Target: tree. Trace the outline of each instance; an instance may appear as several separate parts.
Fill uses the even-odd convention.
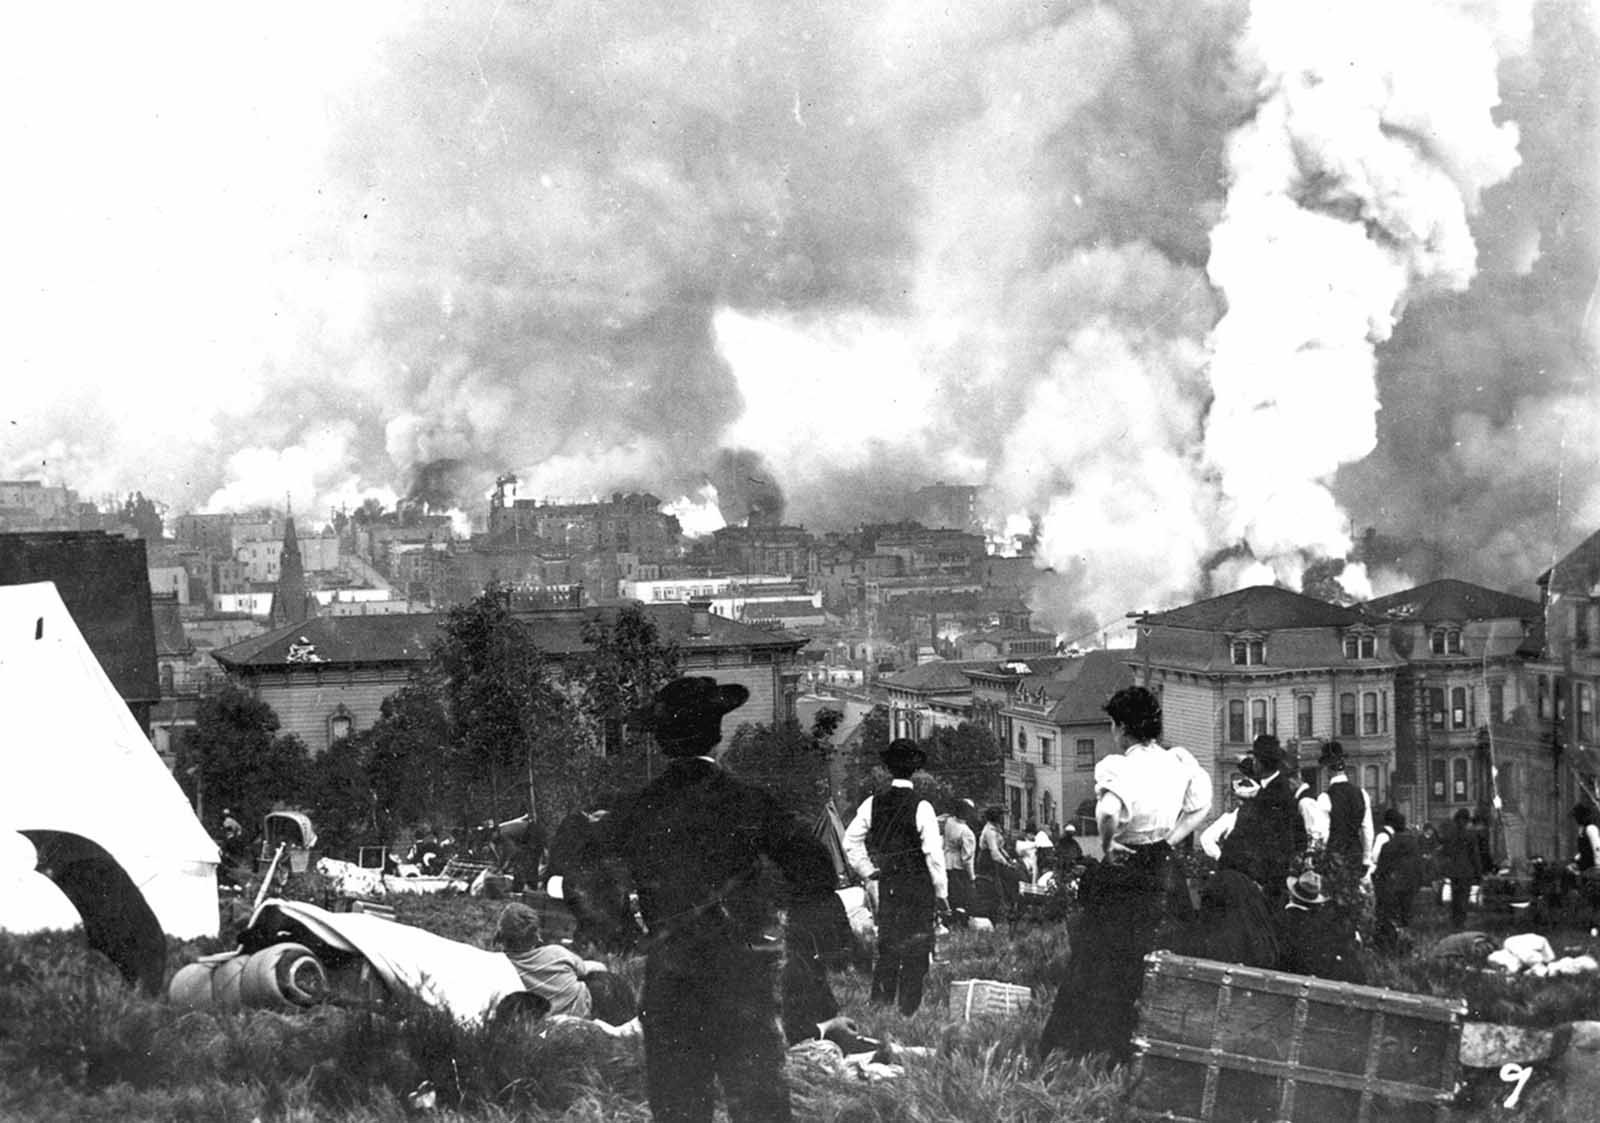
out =
[[[277,804],[296,805],[304,795],[309,759],[307,748],[295,735],[279,735],[280,722],[270,706],[231,683],[218,693],[201,699],[194,728],[186,730],[178,745],[175,771],[197,803],[203,801],[207,818],[215,818],[223,807],[232,808],[242,823],[258,823],[263,815]]]
[[[882,704],[877,704],[865,715],[860,723],[858,733],[861,752],[863,756],[874,760],[890,743],[890,724],[888,708]]]
[[[1003,788],[1003,754],[989,727],[971,722],[963,722],[954,728],[936,727],[922,743],[929,755],[929,771],[949,788],[952,795],[973,800],[978,807],[997,801]]]
[[[164,528],[163,518],[164,506],[136,491],[126,497],[118,513],[120,521],[133,527],[138,537],[147,541],[158,542],[162,539]]]
[[[662,640],[653,620],[636,604],[622,607],[609,622],[603,615],[585,622],[581,635],[590,649],[588,658],[568,676],[577,690],[581,707],[599,732],[597,739],[609,766],[602,769],[611,784],[622,786],[653,773],[653,743],[644,733],[634,715],[650,701],[658,690],[679,674],[680,654],[676,646]]]
[[[437,686],[425,673],[414,676],[412,682],[382,702],[378,721],[356,739],[361,750],[373,805],[374,825],[381,842],[393,840],[403,826],[427,819],[441,818],[448,807],[460,821],[468,821],[468,809],[453,778],[456,762],[450,746],[449,725]]]
[[[484,801],[492,818],[529,809],[540,814],[537,781],[541,775],[554,782],[589,756],[587,738],[569,736],[581,727],[575,705],[555,684],[553,674],[526,628],[511,612],[507,590],[490,584],[478,598],[450,610],[430,659],[430,671],[439,687],[450,730],[450,740],[469,772],[469,793]],[[525,798],[515,795],[524,784]]]
[[[306,806],[317,831],[320,846],[330,852],[354,858],[356,847],[373,836],[373,790],[366,770],[362,745],[355,736],[334,741],[327,751],[312,760],[306,791]]]
[[[827,768],[827,743],[812,732],[808,733],[798,721],[792,719],[772,725],[761,723],[741,725],[735,732],[722,759],[730,772],[769,791],[788,809],[810,816],[818,812],[830,795]]]

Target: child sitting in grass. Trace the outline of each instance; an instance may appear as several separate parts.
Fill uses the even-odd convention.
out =
[[[547,1004],[546,1014],[588,1018],[619,1026],[635,1018],[637,1002],[630,986],[610,971],[604,962],[583,959],[563,945],[544,942],[539,914],[526,904],[512,903],[501,912],[493,938],[519,972],[527,992]]]

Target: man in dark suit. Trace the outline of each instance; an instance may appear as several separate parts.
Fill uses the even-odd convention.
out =
[[[706,677],[684,677],[664,685],[643,715],[662,752],[673,759],[662,777],[622,803],[609,821],[609,850],[628,870],[648,932],[642,1015],[649,1101],[656,1121],[711,1121],[717,1080],[721,1083],[731,1121],[791,1119],[775,988],[782,945],[765,934],[773,911],[761,888],[761,858],[770,859],[785,876],[792,890],[791,909],[812,907],[833,889],[833,865],[821,843],[770,795],[729,775],[714,758],[723,716],[746,702],[748,690]]]
[[[1219,868],[1240,871],[1259,885],[1274,911],[1282,907],[1287,897],[1287,879],[1299,871],[1308,840],[1296,797],[1298,782],[1289,775],[1286,756],[1276,736],[1263,733],[1252,743],[1251,774],[1260,786],[1257,794],[1240,804],[1234,826],[1222,843]]]

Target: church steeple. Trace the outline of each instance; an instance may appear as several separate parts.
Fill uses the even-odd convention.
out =
[[[307,594],[303,562],[299,547],[291,508],[285,519],[283,542],[280,554],[279,577],[272,605],[272,626],[303,622],[307,617]]]

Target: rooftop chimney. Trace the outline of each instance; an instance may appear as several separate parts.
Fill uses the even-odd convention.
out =
[[[690,621],[688,635],[692,638],[702,638],[710,636],[710,601],[706,599],[692,599],[687,602],[690,614]]]

